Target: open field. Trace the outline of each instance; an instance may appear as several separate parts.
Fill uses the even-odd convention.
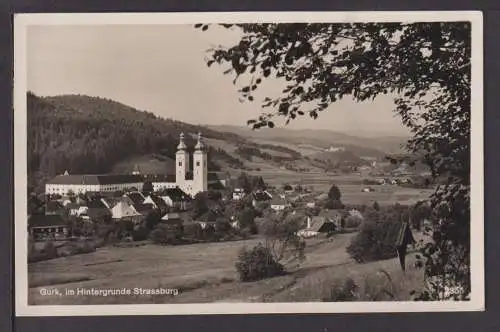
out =
[[[290,273],[284,276],[254,282],[242,283],[237,280],[234,264],[238,252],[242,247],[256,244],[260,240],[256,239],[240,241],[179,246],[163,246],[148,245],[132,248],[100,248],[94,253],[54,259],[29,265],[29,276],[31,287],[29,293],[29,304],[99,304],[128,303],[182,303],[221,302],[255,302],[319,301],[335,283],[341,282],[347,277],[352,277],[363,289],[368,278],[377,277],[377,271],[381,269],[389,273],[392,279],[391,290],[397,300],[409,299],[409,292],[422,284],[422,271],[414,268],[408,262],[408,271],[404,276],[396,259],[363,264],[353,263],[344,249],[354,234],[339,234],[330,240],[324,239],[309,239],[306,251],[306,261],[299,266],[295,263],[290,263],[287,268]],[[93,288],[169,288],[178,289],[178,295],[96,296],[42,296],[39,291],[43,288],[58,288],[63,295],[66,289]],[[408,261],[412,260],[410,253]]]
[[[375,200],[380,204],[392,204],[396,203],[405,204],[412,204],[420,200],[428,198],[434,190],[432,189],[422,189],[408,188],[395,185],[370,185],[376,190],[373,192],[362,192],[362,189],[367,186],[362,184],[363,177],[356,175],[338,175],[330,173],[319,172],[299,173],[286,170],[263,170],[259,172],[249,172],[250,174],[262,176],[265,182],[276,187],[281,187],[284,183],[295,184],[300,184],[306,186],[313,186],[316,193],[327,192],[334,183],[340,188],[342,195],[342,201],[346,204],[372,204]]]

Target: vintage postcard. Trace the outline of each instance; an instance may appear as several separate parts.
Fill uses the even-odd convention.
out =
[[[481,12],[306,12],[47,14],[21,14],[14,17],[15,53],[14,93],[15,165],[15,299],[17,316],[232,314],[259,313],[314,313],[484,310],[483,173],[483,76],[482,13]]]

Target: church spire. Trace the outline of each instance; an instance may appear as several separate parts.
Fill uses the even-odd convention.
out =
[[[181,132],[179,138],[179,143],[177,147],[177,150],[186,150],[187,147],[186,146],[184,142],[184,134],[185,133]]]
[[[197,143],[195,147],[196,150],[201,150],[201,151],[205,150],[205,145],[203,141],[203,139],[201,133],[202,132],[198,133],[198,139]]]

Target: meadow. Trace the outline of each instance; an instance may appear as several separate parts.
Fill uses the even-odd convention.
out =
[[[358,264],[351,260],[345,250],[353,234],[338,234],[329,239],[307,239],[306,260],[300,264],[293,262],[286,264],[289,274],[264,280],[243,283],[238,281],[234,265],[238,252],[242,247],[255,245],[259,239],[240,241],[198,244],[179,246],[159,246],[150,244],[129,248],[103,247],[92,253],[60,258],[36,263],[29,265],[29,303],[33,305],[66,304],[187,303],[220,302],[274,302],[321,301],[329,292],[332,286],[344,282],[347,277],[354,280],[362,292],[372,294],[370,287],[385,287],[387,292],[391,294],[390,300],[410,300],[410,290],[421,288],[423,278],[423,271],[413,266],[413,254],[408,254],[407,271],[404,275],[397,259],[393,259],[363,264]],[[40,290],[46,288],[58,288],[63,295],[67,289],[87,288],[125,288],[132,289],[136,287],[178,289],[178,295],[94,296],[41,296]]]
[[[369,186],[376,191],[370,192],[362,192],[362,189],[368,186],[362,184],[364,177],[356,174],[340,175],[330,173],[318,172],[300,173],[284,170],[261,170],[263,171],[249,172],[250,174],[262,176],[265,182],[272,186],[281,187],[284,183],[295,184],[300,184],[304,186],[313,186],[316,193],[327,193],[333,183],[338,186],[342,194],[342,202],[346,204],[373,204],[374,200],[381,204],[393,204],[398,203],[406,205],[413,204],[420,200],[427,199],[435,189],[420,189],[403,187],[396,185],[375,185]]]

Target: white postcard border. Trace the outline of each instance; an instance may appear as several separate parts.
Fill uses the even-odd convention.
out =
[[[225,314],[290,313],[334,313],[475,311],[485,310],[484,293],[484,192],[483,139],[483,22],[482,13],[478,11],[415,11],[413,12],[246,12],[194,13],[92,13],[56,14],[16,14],[14,19],[14,197],[15,221],[14,225],[15,245],[15,307],[17,316],[93,316],[116,315],[170,315]],[[373,302],[311,303],[234,303],[91,305],[28,305],[27,224],[27,161],[26,94],[27,90],[26,43],[27,26],[42,25],[134,25],[220,23],[308,22],[402,22],[470,21],[472,25],[472,50],[471,61],[472,65],[471,98],[472,107],[471,124],[471,267],[472,289],[471,300],[464,302]]]

